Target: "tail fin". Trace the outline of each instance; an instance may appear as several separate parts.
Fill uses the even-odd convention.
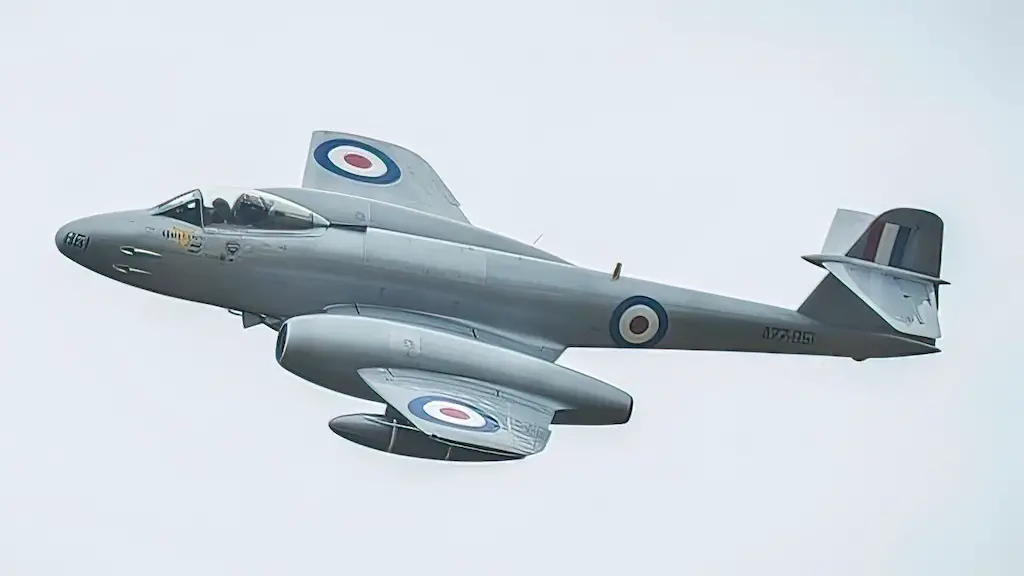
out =
[[[797,309],[801,314],[822,322],[853,329],[875,332],[894,332],[933,345],[941,335],[938,317],[938,287],[946,282],[940,279],[943,233],[943,221],[936,215],[926,211],[908,208],[897,208],[877,216],[846,210],[837,210],[821,253],[803,259],[824,268],[830,273]]]

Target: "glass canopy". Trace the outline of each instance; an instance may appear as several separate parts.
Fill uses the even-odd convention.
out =
[[[153,208],[153,214],[171,218],[203,228],[263,230],[268,231],[301,231],[330,226],[328,221],[310,210],[290,201],[264,191],[223,187],[195,189],[180,195]]]

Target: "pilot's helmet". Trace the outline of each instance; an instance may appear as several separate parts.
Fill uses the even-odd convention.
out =
[[[263,198],[258,195],[246,193],[243,193],[241,197],[242,202],[250,207],[265,211],[268,209],[267,205]]]
[[[253,194],[243,193],[238,199],[235,211],[235,216],[239,223],[246,225],[253,225],[267,216],[269,211],[267,205],[261,197]]]

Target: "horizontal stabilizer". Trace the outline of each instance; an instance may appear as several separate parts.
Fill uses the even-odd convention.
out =
[[[931,282],[908,278],[903,278],[888,274],[884,271],[847,263],[835,262],[825,262],[823,266],[893,328],[904,334],[935,340],[941,337],[937,310],[935,284]]]

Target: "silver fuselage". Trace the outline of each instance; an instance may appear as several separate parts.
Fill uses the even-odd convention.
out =
[[[94,216],[70,223],[59,231],[55,241],[63,253],[89,269],[123,283],[176,298],[283,319],[322,312],[329,307],[349,304],[423,313],[477,324],[556,351],[554,357],[567,347],[616,347],[609,322],[615,307],[628,296],[641,295],[658,300],[666,309],[671,327],[655,348],[846,356],[862,358],[913,355],[934,351],[920,342],[887,334],[867,334],[816,322],[792,310],[626,277],[613,278],[611,272],[600,272],[557,261],[384,229],[337,226],[299,232],[230,232],[196,229],[190,243],[168,234],[169,230],[188,228],[175,220],[141,210]],[[357,397],[372,398],[360,382],[320,384]],[[90,237],[86,250],[70,249],[65,240],[70,231]],[[808,335],[801,340],[769,337],[779,331]]]

